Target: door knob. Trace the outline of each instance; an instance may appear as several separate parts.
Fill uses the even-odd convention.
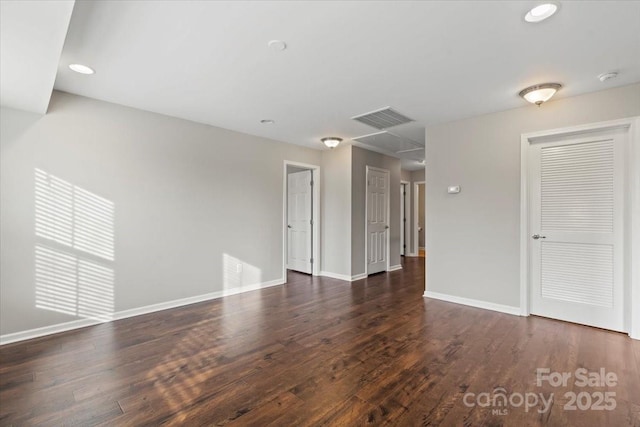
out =
[[[532,234],[532,238],[535,240],[541,239],[545,239],[546,237],[547,236],[543,236],[538,234],[534,234],[533,236]]]
[[[287,225],[287,227],[291,229],[293,227],[291,225]]]
[[[385,225],[385,229],[389,229],[389,226],[387,225]]]

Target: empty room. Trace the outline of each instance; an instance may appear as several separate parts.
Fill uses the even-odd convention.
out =
[[[0,426],[516,426],[640,426],[640,1],[414,1],[0,0]]]

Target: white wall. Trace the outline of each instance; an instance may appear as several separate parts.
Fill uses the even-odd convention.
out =
[[[103,264],[114,271],[114,312],[225,290],[235,290],[255,284],[282,281],[282,188],[284,159],[319,165],[323,155],[318,151],[54,91],[48,115],[42,116],[6,109],[1,110],[1,215],[0,335],[76,320],[79,316],[37,308],[34,271],[36,245],[52,246],[69,254]],[[115,258],[112,262],[35,236],[34,172],[36,168],[107,200],[114,208]],[[243,271],[238,274],[237,263],[243,264]]]
[[[427,290],[440,293],[515,307],[519,306],[520,137],[524,133],[640,115],[640,84],[627,86],[550,102],[538,107],[531,105],[516,109],[428,127],[426,132],[428,166],[426,174],[427,196]],[[461,185],[463,191],[456,195],[448,195],[446,191],[448,185]]]
[[[412,183],[419,182],[424,182],[425,180],[425,169],[419,169],[421,170],[412,171],[410,177],[410,179]]]
[[[321,251],[321,271],[327,273],[345,278],[351,278],[351,169],[352,155],[351,146],[345,144],[331,150],[322,151],[322,172],[321,177],[322,181],[321,190],[322,194],[321,215],[323,221],[321,225],[322,244]]]

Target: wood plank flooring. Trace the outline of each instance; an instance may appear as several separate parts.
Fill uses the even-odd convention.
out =
[[[403,270],[376,275],[354,283],[290,273],[289,284],[0,347],[0,425],[135,426],[139,425],[320,426],[380,425],[513,426],[640,426],[640,343],[620,334],[542,318],[522,318],[423,298],[424,258],[406,258]],[[552,371],[572,372],[581,367],[595,372],[601,368],[616,373],[620,382],[614,387],[579,388],[571,381],[566,387],[536,386],[536,368],[548,368]],[[493,393],[496,387],[503,387],[507,395],[530,393],[555,394],[548,412],[508,405],[503,415],[493,411],[497,407],[472,405],[480,393]],[[615,410],[565,410],[566,392],[615,392]]]

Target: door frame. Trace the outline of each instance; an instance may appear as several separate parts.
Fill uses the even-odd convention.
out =
[[[520,245],[520,315],[530,316],[530,264],[531,248],[529,211],[530,205],[529,200],[530,196],[529,187],[530,180],[529,159],[529,149],[532,144],[544,139],[571,136],[578,136],[594,132],[622,129],[627,130],[627,137],[624,146],[626,161],[624,175],[624,192],[626,196],[624,202],[624,269],[624,293],[625,297],[624,308],[625,327],[632,339],[640,339],[640,265],[631,261],[640,258],[640,116],[628,118],[521,134]]]
[[[313,186],[312,195],[312,213],[313,217],[312,234],[312,256],[313,260],[312,267],[312,276],[320,276],[321,254],[320,249],[321,245],[320,238],[320,208],[321,200],[320,196],[321,176],[321,166],[286,160],[284,160],[283,167],[283,193],[282,230],[282,277],[285,284],[287,280],[287,259],[288,247],[287,224],[287,208],[288,202],[287,181],[288,177],[287,172],[287,166],[291,166],[313,170],[312,177]]]
[[[404,216],[408,220],[403,223],[402,214],[400,220],[402,234],[401,235],[401,255],[405,256],[411,256],[411,249],[409,244],[407,244],[407,238],[411,232],[407,232],[408,226],[411,226],[411,185],[410,181],[400,180],[401,187],[406,191],[406,195],[404,197],[401,193],[401,205],[403,209],[401,211],[401,215],[404,211]],[[407,206],[407,201],[409,201],[409,206]],[[403,250],[403,243],[405,246]]]
[[[386,189],[387,187],[386,202],[387,211],[386,215],[389,228],[387,229],[386,248],[386,265],[385,270],[389,272],[390,264],[390,232],[391,228],[390,213],[390,197],[391,193],[390,182],[390,171],[386,169],[366,165],[366,173],[365,180],[366,184],[365,189],[365,242],[364,246],[365,250],[364,255],[365,273],[368,277],[368,222],[368,200],[369,178],[369,172],[372,170],[379,172],[386,173]]]
[[[419,233],[418,229],[419,225],[418,223],[419,219],[419,185],[424,185],[424,189],[425,205],[426,203],[426,181],[414,181],[414,212],[413,235],[413,252],[414,256],[419,256]],[[423,228],[425,233],[425,255],[426,253],[426,232],[427,234],[426,225],[426,205],[425,207],[425,223]]]

